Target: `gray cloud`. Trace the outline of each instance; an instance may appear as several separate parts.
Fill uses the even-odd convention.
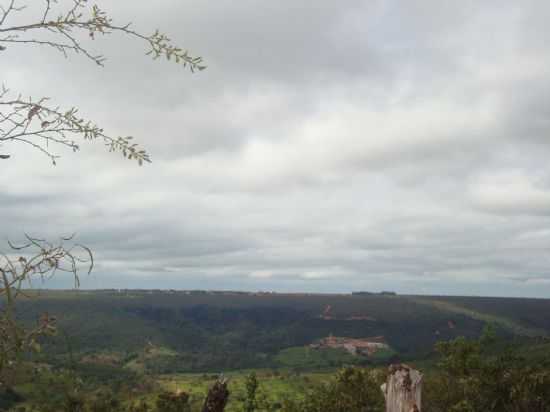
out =
[[[123,1],[100,3],[120,21],[130,20],[147,31],[160,27],[174,39],[207,59],[209,69],[193,76],[170,64],[146,60],[141,46],[118,36],[89,43],[110,58],[102,70],[76,55],[67,60],[46,49],[12,48],[2,53],[2,81],[25,94],[50,96],[57,104],[74,105],[114,134],[134,134],[153,156],[153,164],[140,168],[105,151],[101,144],[84,142],[80,154],[65,153],[57,168],[29,148],[3,145],[13,158],[2,163],[0,203],[4,238],[19,239],[23,231],[52,238],[74,232],[96,252],[97,272],[82,282],[84,287],[156,287],[347,291],[355,289],[389,289],[412,293],[550,296],[550,181],[548,131],[548,101],[550,51],[544,41],[550,9],[543,1],[445,2],[351,1],[344,4],[329,1],[260,3],[255,1],[215,2],[161,0],[152,4]],[[47,285],[58,287],[71,285],[60,277]]]

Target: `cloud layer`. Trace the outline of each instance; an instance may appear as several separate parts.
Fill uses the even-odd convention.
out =
[[[84,143],[80,154],[64,153],[57,168],[28,148],[5,144],[1,150],[12,153],[12,160],[2,162],[0,209],[3,237],[17,240],[24,231],[52,238],[77,231],[80,241],[93,248],[98,264],[95,274],[83,280],[83,287],[151,287],[305,291],[395,290],[402,293],[476,294],[550,297],[550,105],[550,50],[546,42],[550,7],[543,1],[442,2],[438,1],[315,1],[280,2],[164,0],[153,3],[123,1],[99,3],[120,21],[130,20],[147,32],[159,26],[179,43],[204,56],[210,68],[194,76],[166,63],[144,59],[141,46],[118,36],[90,43],[91,49],[102,49],[109,59],[102,70],[77,55],[67,60],[46,49],[10,48],[2,54],[2,82],[26,95],[47,95],[61,105],[75,105],[114,134],[132,134],[149,150],[154,163],[140,168],[104,150],[101,144]],[[71,282],[57,278],[47,286],[67,286]]]

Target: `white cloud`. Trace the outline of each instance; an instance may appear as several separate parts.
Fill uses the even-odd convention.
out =
[[[1,150],[12,154],[12,160],[2,162],[0,205],[4,237],[16,239],[25,231],[52,238],[74,232],[97,253],[98,273],[82,285],[199,287],[321,291],[363,289],[393,289],[406,292],[548,295],[550,183],[548,130],[550,126],[548,63],[548,4],[539,0],[474,2],[404,1],[312,2],[215,2],[162,0],[154,5],[124,1],[100,3],[120,21],[130,20],[147,31],[160,26],[176,40],[207,58],[208,70],[192,76],[171,65],[144,59],[142,46],[120,38],[90,43],[96,51],[106,46],[107,66],[101,70],[74,55],[68,61],[49,50],[10,47],[3,53],[2,81],[26,94],[47,95],[63,106],[79,105],[81,113],[96,120],[113,134],[133,134],[151,153],[154,163],[141,168],[105,151],[100,142],[85,142],[79,154],[65,153],[54,169],[45,158],[28,148],[4,144]]]
[[[471,195],[475,206],[490,212],[506,214],[550,215],[550,187],[545,187],[539,182],[537,183],[537,177],[520,170],[510,170],[501,173],[481,176],[473,184],[471,188]]]

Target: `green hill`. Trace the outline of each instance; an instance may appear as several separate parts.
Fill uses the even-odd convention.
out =
[[[19,313],[27,322],[33,322],[40,313],[46,312],[57,317],[61,334],[44,342],[46,349],[40,360],[51,362],[65,362],[70,353],[78,362],[93,359],[106,359],[119,366],[158,373],[202,372],[251,368],[306,367],[312,368],[353,363],[361,364],[384,361],[385,357],[369,358],[344,354],[340,358],[325,353],[312,355],[308,358],[300,355],[306,345],[329,335],[359,338],[382,336],[392,349],[391,358],[417,359],[429,356],[436,341],[450,339],[459,336],[478,337],[486,323],[494,323],[500,335],[508,339],[516,339],[523,335],[543,335],[550,332],[550,323],[543,313],[550,313],[550,300],[362,295],[306,295],[222,293],[159,291],[42,291],[33,298],[20,302]]]

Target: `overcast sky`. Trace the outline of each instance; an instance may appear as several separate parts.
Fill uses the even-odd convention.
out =
[[[96,253],[96,271],[82,281],[83,288],[191,288],[331,292],[394,290],[401,293],[491,295],[550,297],[550,25],[550,5],[545,1],[347,1],[157,0],[153,1],[105,0],[98,2],[119,22],[131,21],[146,34],[159,27],[177,43],[204,57],[209,69],[193,75],[168,62],[152,62],[143,56],[144,45],[118,36],[85,44],[109,58],[104,69],[76,55],[67,60],[52,50],[12,46],[1,54],[1,80],[12,89],[36,97],[44,95],[63,107],[78,106],[81,114],[96,121],[113,135],[133,135],[150,153],[154,163],[141,167],[105,150],[100,142],[84,143],[79,154],[55,149],[63,156],[56,167],[32,148],[5,144],[0,151],[13,154],[11,160],[1,162],[0,187],[1,242],[20,240],[23,232],[52,239],[73,232]],[[44,286],[65,288],[73,283],[60,275]]]

